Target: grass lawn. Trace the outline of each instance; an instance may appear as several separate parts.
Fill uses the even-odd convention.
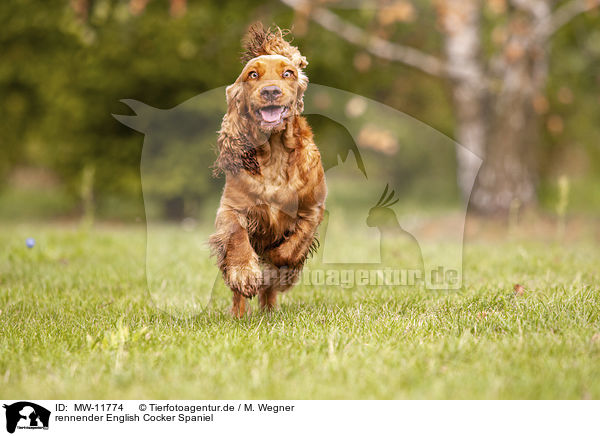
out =
[[[600,398],[600,249],[594,240],[564,244],[528,239],[483,240],[466,244],[464,255],[464,290],[451,292],[404,289],[300,287],[283,296],[279,310],[268,315],[256,310],[244,320],[233,320],[228,313],[229,297],[225,292],[214,297],[209,309],[192,319],[173,319],[156,308],[146,291],[145,256],[146,229],[142,226],[100,226],[88,233],[66,225],[0,225],[0,391],[2,398],[300,398],[396,398],[401,399],[534,398]],[[526,287],[524,296],[516,296],[512,288],[516,282]],[[37,239],[36,248],[27,249],[24,240],[31,235]]]

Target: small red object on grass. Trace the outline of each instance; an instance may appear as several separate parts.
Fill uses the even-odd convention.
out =
[[[522,285],[518,284],[515,284],[514,287],[515,295],[520,296],[524,295],[525,289]]]

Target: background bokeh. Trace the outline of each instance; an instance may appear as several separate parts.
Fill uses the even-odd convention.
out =
[[[120,100],[133,99],[163,110],[174,107],[195,96],[233,82],[240,70],[240,40],[249,24],[257,20],[293,29],[294,41],[310,61],[307,71],[311,82],[347,91],[382,103],[426,123],[451,138],[459,139],[460,112],[456,106],[456,77],[430,74],[403,62],[382,58],[360,41],[353,42],[319,24],[319,11],[326,11],[368,35],[442,58],[448,58],[448,32],[444,8],[453,1],[335,2],[283,2],[152,0],[10,0],[0,3],[0,124],[0,218],[12,220],[31,219],[96,219],[126,221],[145,220],[139,169],[144,135],[119,123],[110,114],[133,114]],[[596,214],[600,209],[600,15],[594,1],[581,2],[588,11],[574,14],[553,32],[544,48],[547,59],[547,78],[528,104],[533,112],[526,125],[515,127],[516,137],[525,137],[533,158],[527,170],[536,184],[535,205],[542,211],[562,214],[561,200],[568,213]],[[478,1],[460,0],[477,8],[481,65],[493,72],[495,58],[505,59],[505,68],[518,74],[520,52],[513,42],[533,27],[535,15],[521,1],[498,0]],[[162,217],[182,221],[194,199],[219,196],[219,185],[206,173],[193,173],[194,162],[181,157],[175,144],[167,166],[189,183],[193,176],[194,192],[184,192],[176,179],[157,178],[163,197]],[[458,186],[424,186],[416,167],[403,165],[402,153],[396,153],[382,170],[397,178],[399,173],[407,187],[420,186],[402,194],[414,197],[410,204],[452,204],[460,199]],[[350,140],[345,129],[325,117],[313,116],[311,120],[319,144],[338,143]],[[383,152],[394,140],[368,129],[360,136],[365,145]],[[452,152],[435,163],[443,173],[456,174],[457,162]],[[213,147],[204,147],[200,160],[213,161],[215,155]],[[496,79],[489,85],[492,93],[508,85],[506,81]],[[572,2],[541,2],[553,11]]]

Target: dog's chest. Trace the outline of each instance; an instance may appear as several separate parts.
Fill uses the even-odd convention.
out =
[[[284,188],[287,186],[289,177],[288,172],[289,155],[286,151],[277,149],[272,151],[269,156],[265,156],[261,159],[259,157],[261,172],[266,186],[276,189]]]
[[[297,170],[291,162],[293,151],[285,148],[281,142],[272,140],[270,146],[260,150],[257,157],[259,162],[261,172],[260,183],[260,203],[267,208],[270,218],[270,222],[281,218],[281,213],[291,218],[295,218],[297,214],[299,199],[299,188],[297,180]]]
[[[292,159],[294,151],[285,147],[282,141],[281,135],[273,135],[268,143],[259,149],[257,157],[264,185],[267,190],[277,191],[282,190],[287,191],[297,189],[295,181],[297,172],[292,163]]]

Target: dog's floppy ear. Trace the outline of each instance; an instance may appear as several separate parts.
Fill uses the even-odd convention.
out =
[[[245,111],[243,99],[243,85],[237,81],[231,85],[227,86],[226,91],[226,100],[228,108],[228,113],[232,111],[236,111],[241,113]]]
[[[237,81],[226,88],[226,96],[228,107],[227,113],[223,119],[217,142],[218,148],[218,156],[213,168],[214,175],[221,173],[237,174],[242,168],[253,174],[260,173],[259,163],[256,159],[256,145],[252,138],[255,136],[252,127],[247,126],[245,115],[246,108],[243,99],[243,88],[241,83]]]
[[[224,130],[222,127],[217,141],[219,154],[213,168],[213,174],[216,176],[221,173],[238,174],[241,169],[245,170],[252,174],[260,174],[260,167],[256,158],[256,148],[246,136],[235,131]],[[226,122],[224,119],[224,126]]]
[[[298,89],[296,101],[296,109],[298,114],[302,113],[304,109],[304,99],[303,101],[304,93],[307,88],[308,82],[308,78],[300,68],[298,68]]]

